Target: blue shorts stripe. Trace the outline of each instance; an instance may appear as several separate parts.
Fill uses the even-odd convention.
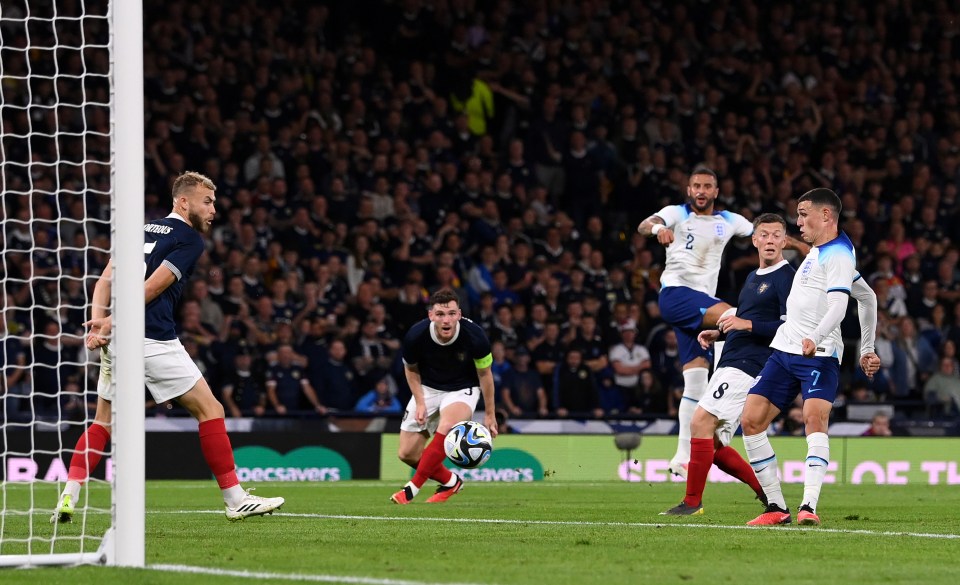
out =
[[[820,457],[816,456],[808,456],[805,461],[808,461],[813,460],[822,462],[824,466],[828,465],[829,463],[828,461]]]

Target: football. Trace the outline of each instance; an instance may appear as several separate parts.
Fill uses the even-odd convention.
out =
[[[444,443],[445,453],[449,460],[459,467],[464,468],[474,468],[483,465],[490,457],[493,447],[491,435],[485,425],[469,420],[456,423],[447,434]]]

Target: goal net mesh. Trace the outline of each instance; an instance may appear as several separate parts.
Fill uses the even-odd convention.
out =
[[[108,0],[1,0],[0,5],[0,174],[2,249],[0,256],[0,294],[2,298],[0,404],[0,565],[11,558],[28,559],[25,564],[55,564],[54,557],[96,551],[112,521],[109,452],[82,493],[71,525],[49,522],[67,474],[76,440],[93,419],[99,355],[85,350],[83,323],[88,317],[93,286],[111,254],[111,32]]]

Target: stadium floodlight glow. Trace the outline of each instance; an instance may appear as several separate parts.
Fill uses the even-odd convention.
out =
[[[119,388],[143,388],[143,278],[142,233],[144,201],[142,3],[113,0],[71,3],[3,0],[0,10],[0,148],[0,363],[3,367],[0,390],[0,566],[42,566],[96,563],[144,566],[144,416],[142,391],[116,392],[112,431],[115,447],[83,488],[71,524],[49,522],[78,437],[92,421],[85,404],[95,400],[99,353],[85,350],[83,321],[89,317],[92,287],[108,257],[114,260],[114,343],[118,348],[114,379]]]

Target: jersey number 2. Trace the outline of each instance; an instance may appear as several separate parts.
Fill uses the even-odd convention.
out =
[[[693,248],[694,236],[693,234],[687,234],[686,238],[687,240],[685,245],[685,249],[690,250],[694,249]]]

